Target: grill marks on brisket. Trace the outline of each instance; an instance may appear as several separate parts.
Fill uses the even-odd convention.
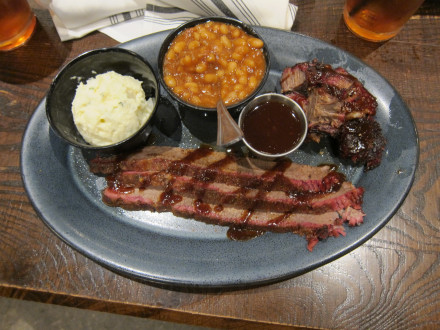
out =
[[[376,113],[377,103],[375,97],[368,92],[359,80],[342,68],[333,69],[330,65],[318,63],[316,60],[302,63],[284,69],[281,79],[281,92],[301,105],[306,113],[309,124],[308,131],[308,137],[316,142],[320,141],[321,136],[329,136],[343,143],[346,135],[341,135],[341,130],[353,120],[364,118],[372,119]],[[368,160],[363,157],[346,156],[341,152],[341,156],[349,159],[358,164],[367,164],[365,169],[370,170],[381,163],[382,151],[385,147],[385,140],[378,125],[368,144],[379,146],[370,152],[370,156]],[[372,156],[375,160],[371,161]]]
[[[106,174],[108,187],[102,192],[103,201],[109,205],[132,210],[172,211],[175,215],[233,228],[234,235],[252,230],[260,232],[268,231],[297,233],[305,236],[309,242],[309,250],[319,240],[331,236],[338,236],[344,234],[343,223],[347,222],[351,225],[362,224],[363,214],[361,209],[363,189],[354,187],[343,175],[334,171],[328,166],[315,167],[296,164],[286,159],[278,162],[257,160],[242,157],[238,158],[226,153],[216,152],[209,148],[185,149],[166,147],[147,147],[137,153],[118,159],[95,159],[90,164],[92,172]]]

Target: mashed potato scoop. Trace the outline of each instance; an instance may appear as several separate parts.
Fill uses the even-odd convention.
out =
[[[128,138],[139,130],[145,123],[151,115],[154,107],[154,102],[150,99],[146,100],[145,92],[142,88],[142,82],[130,76],[125,76],[113,71],[110,71],[88,79],[85,83],[80,83],[77,88],[72,104],[72,111],[74,122],[79,132],[86,142],[95,146],[104,146],[113,144]]]

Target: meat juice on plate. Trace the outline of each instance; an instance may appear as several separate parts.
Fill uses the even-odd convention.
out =
[[[423,2],[422,0],[347,0],[345,5],[343,14],[346,25],[353,33],[362,38],[370,41],[374,41],[378,42],[387,40],[395,36],[410,17],[415,13],[417,9]]]

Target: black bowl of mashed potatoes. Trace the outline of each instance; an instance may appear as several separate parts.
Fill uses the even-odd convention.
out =
[[[53,131],[71,145],[84,149],[114,153],[130,150],[145,143],[151,130],[151,122],[157,107],[159,96],[159,85],[152,68],[141,56],[131,51],[120,48],[107,48],[89,51],[79,56],[66,65],[58,74],[53,81],[46,99],[46,112],[48,120]]]

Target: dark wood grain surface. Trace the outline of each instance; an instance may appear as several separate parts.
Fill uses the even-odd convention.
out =
[[[14,51],[0,54],[0,295],[82,308],[206,326],[251,329],[294,326],[316,328],[367,329],[440,328],[440,163],[440,4],[435,0],[427,1],[405,26],[398,36],[388,42],[377,44],[364,41],[351,34],[342,21],[343,0],[305,1],[296,0],[299,9],[293,31],[326,41],[356,55],[385,77],[398,91],[411,110],[418,130],[420,147],[420,158],[414,184],[406,200],[387,225],[363,245],[338,260],[296,278],[269,285],[241,290],[213,291],[172,290],[120,276],[81,255],[64,243],[45,226],[34,210],[24,190],[20,174],[20,153],[22,136],[29,118],[47,91],[53,77],[64,64],[86,50],[117,45],[116,41],[98,32],[74,41],[60,42],[48,12],[36,8],[38,22],[35,34],[27,45]]]

